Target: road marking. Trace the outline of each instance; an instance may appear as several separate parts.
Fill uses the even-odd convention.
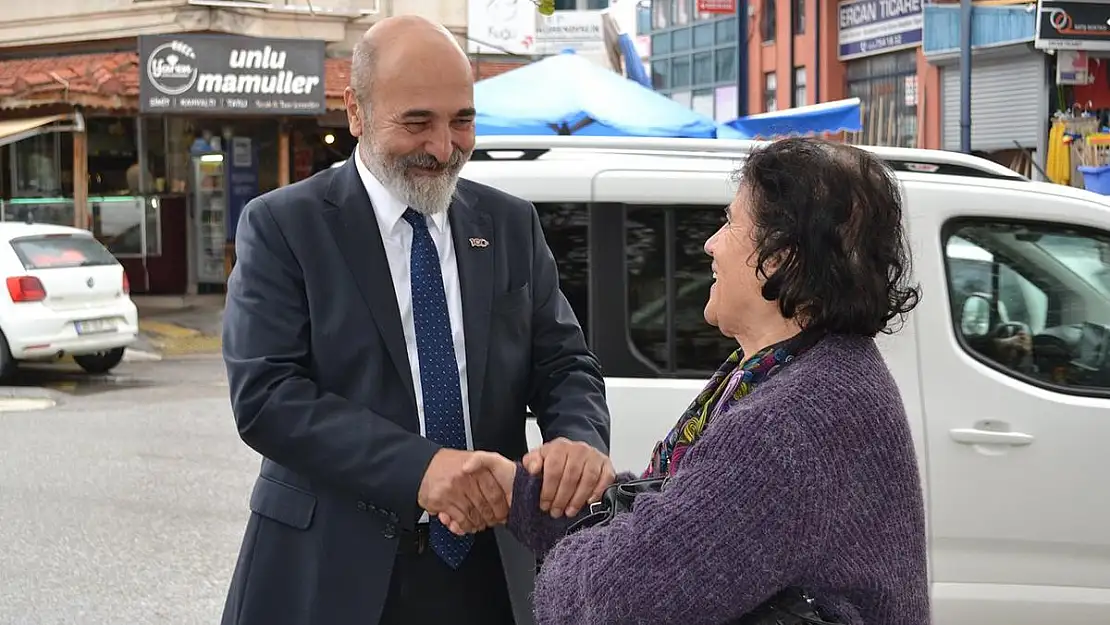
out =
[[[140,331],[148,332],[171,338],[185,338],[199,336],[201,333],[197,330],[171,323],[156,321],[144,321],[140,320]]]

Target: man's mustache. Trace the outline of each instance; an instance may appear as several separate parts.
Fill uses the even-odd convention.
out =
[[[455,148],[447,162],[441,162],[434,156],[428,153],[422,153],[407,155],[400,158],[400,165],[406,169],[415,167],[442,172],[454,171],[461,167],[464,162],[466,157],[462,150]]]

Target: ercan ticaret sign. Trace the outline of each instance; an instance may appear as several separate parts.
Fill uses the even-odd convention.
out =
[[[267,39],[228,35],[180,35],[140,36],[140,110],[144,113],[183,113],[320,115],[325,112],[324,73],[325,46],[323,41],[295,39]]]

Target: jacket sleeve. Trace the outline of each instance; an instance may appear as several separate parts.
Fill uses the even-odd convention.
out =
[[[533,476],[524,469],[522,464],[517,463],[517,471],[513,486],[513,495],[507,527],[513,535],[539,558],[543,559],[553,546],[564,537],[569,526],[589,514],[588,506],[573,517],[554,518],[548,513],[543,511],[539,506],[543,476]],[[617,475],[614,483],[623,483],[637,478],[634,474],[626,472]]]
[[[618,516],[610,525],[581,531],[558,542],[547,555],[535,583],[534,602],[537,625],[613,625],[651,622],[660,625],[688,623],[690,614],[698,614],[698,622],[727,623],[751,611],[802,573],[818,549],[819,533],[806,525],[820,513],[811,502],[818,501],[818,489],[803,457],[811,446],[803,429],[784,415],[745,415],[745,427],[719,421],[687,455],[684,465],[662,493],[639,496],[633,511]]]
[[[533,248],[532,273],[534,283],[532,352],[533,358],[527,402],[537,420],[543,438],[546,442],[560,437],[587,443],[608,455],[610,444],[610,417],[605,398],[604,381],[599,363],[587,346],[579,322],[560,288],[556,262],[544,236],[537,211],[531,206]]]
[[[393,513],[401,526],[412,528],[418,517],[417,495],[425,470],[439,447],[433,442],[407,430],[368,409],[321,389],[311,376],[310,317],[303,274],[295,256],[264,198],[255,198],[245,208],[239,222],[236,239],[237,262],[229,278],[223,325],[223,353],[229,381],[232,408],[241,439],[262,456],[312,479],[358,495]]]

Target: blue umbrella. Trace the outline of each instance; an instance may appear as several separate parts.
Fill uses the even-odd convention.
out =
[[[568,134],[602,136],[633,136],[711,138],[716,137],[717,123],[668,98],[573,53],[562,53],[476,83],[477,134]]]
[[[747,138],[769,138],[777,136],[818,134],[827,132],[834,133],[845,131],[858,133],[861,129],[861,107],[859,97],[849,99],[753,115],[733,120],[725,123]]]

